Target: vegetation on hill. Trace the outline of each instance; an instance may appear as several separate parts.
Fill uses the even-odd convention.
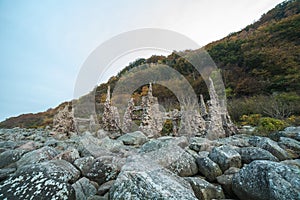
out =
[[[266,130],[276,130],[277,127],[270,129],[270,127],[277,123],[280,130],[285,125],[291,124],[300,125],[300,119],[300,96],[300,0],[289,0],[278,5],[267,13],[262,16],[260,20],[248,26],[240,31],[229,35],[221,40],[210,43],[204,47],[215,62],[220,70],[226,89],[229,111],[234,121],[244,125],[248,124],[257,126],[261,125]],[[111,77],[109,81],[95,88],[93,92],[76,100],[76,105],[79,106],[82,113],[76,113],[81,117],[89,117],[84,115],[88,112],[85,102],[91,102],[95,99],[97,112],[101,112],[106,96],[107,85],[109,84],[112,90],[121,77],[126,73],[136,67],[153,63],[158,64],[165,64],[173,68],[185,76],[195,91],[197,95],[203,94],[206,99],[208,98],[207,86],[198,72],[184,57],[194,51],[189,50],[182,52],[174,52],[168,56],[160,56],[154,55],[147,59],[141,58],[131,63],[115,76]],[[51,121],[54,114],[61,106],[42,113],[22,115],[18,117],[8,119],[0,123],[0,127],[5,127],[10,128],[14,126],[27,127],[42,127],[47,125],[51,125]],[[154,85],[154,95],[157,96],[160,103],[167,107],[178,102],[175,96],[166,88],[158,85]],[[145,88],[141,87],[132,94],[137,102],[145,92]],[[261,116],[255,123],[251,122],[253,116]],[[274,117],[281,122],[274,121]]]

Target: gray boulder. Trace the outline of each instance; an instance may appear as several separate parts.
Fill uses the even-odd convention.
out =
[[[209,158],[216,163],[217,163],[223,172],[230,168],[231,167],[235,167],[240,168],[242,163],[241,162],[241,157],[239,153],[231,147],[226,145],[224,145],[222,146],[213,148],[209,155]]]
[[[165,146],[167,147],[162,147],[156,151],[152,151],[143,155],[154,162],[155,162],[163,167],[168,169],[175,173],[181,177],[192,176],[198,173],[198,169],[195,158],[190,154],[178,146]]]
[[[77,159],[74,161],[74,165],[81,171],[82,175],[86,176],[90,169],[94,161],[94,157],[90,156],[86,156],[88,157],[85,157]]]
[[[141,147],[139,151],[141,153],[145,153],[158,150],[158,149],[162,147],[173,146],[178,146],[182,148],[183,148],[187,147],[189,143],[187,138],[185,136],[177,137],[166,136],[155,139],[153,139],[147,142],[143,145]]]
[[[134,156],[126,163],[114,184],[110,190],[110,200],[129,199],[150,199],[154,200],[158,199],[163,200],[197,200],[192,189],[188,182],[168,170],[161,167],[150,160],[147,159],[140,156]]]
[[[220,199],[224,199],[225,197],[222,189],[221,186],[216,186],[200,178],[196,177],[188,177],[184,179],[189,182],[192,187],[195,194],[197,198],[203,200]]]
[[[0,154],[0,168],[9,167],[15,167],[15,162],[19,160],[25,152],[24,150],[8,150]]]
[[[289,159],[290,158],[287,152],[283,149],[274,141],[268,138],[263,138],[258,142],[257,147],[259,147],[268,151],[280,160],[280,161]]]
[[[278,163],[278,159],[274,156],[268,151],[257,147],[247,147],[243,148],[237,149],[235,150],[241,155],[242,163],[248,164],[255,160],[264,160],[277,161]]]
[[[121,162],[124,161],[116,157],[108,156],[102,156],[104,157],[100,157],[94,160],[87,174],[86,173],[87,178],[96,182],[100,185],[106,182],[111,180],[116,179],[121,169],[123,163]]]
[[[76,195],[76,199],[85,200],[89,197],[95,195],[97,191],[97,190],[93,184],[86,178],[84,177],[80,179],[73,184],[72,185],[73,189],[74,188]]]
[[[17,167],[19,168],[26,165],[38,163],[50,160],[54,158],[58,153],[54,148],[46,146],[46,147],[41,148],[27,153],[22,156],[17,162]]]
[[[289,199],[300,199],[300,173],[299,169],[291,167],[283,164],[270,161],[254,161],[248,165],[240,170],[239,173],[235,174],[232,180],[232,187],[234,192],[240,199],[245,200],[259,200],[272,199],[276,200]]]
[[[288,151],[292,154],[293,154],[293,158],[299,158],[300,156],[300,142],[296,140],[290,138],[284,137],[280,137],[279,142],[278,141],[279,146]]]
[[[127,134],[123,135],[116,140],[122,141],[125,145],[131,145],[138,146],[142,145],[148,141],[149,139],[140,131],[136,131],[131,133],[125,133]]]
[[[75,200],[75,192],[71,185],[65,183],[53,178],[42,172],[38,172],[36,173],[24,174],[15,176],[8,179],[0,183],[0,199],[17,200],[21,200],[28,199],[37,200],[48,199]]]
[[[69,148],[69,149],[57,155],[54,159],[65,160],[71,163],[73,163],[76,159],[80,158],[79,152],[74,148]]]
[[[115,180],[111,180],[105,183],[100,186],[99,187],[97,193],[97,194],[102,196],[106,194],[110,189],[115,182]]]
[[[27,165],[17,169],[16,174],[18,175],[42,172],[48,175],[49,176],[61,181],[66,182],[70,182],[72,183],[76,181],[80,176],[80,171],[76,169],[73,165],[68,162],[64,160],[52,160],[44,162]]]
[[[218,176],[222,175],[222,171],[219,166],[208,157],[207,158],[208,153],[207,151],[207,155],[203,155],[203,153],[199,155],[196,159],[196,160],[198,167],[199,172],[202,174],[206,177],[208,181],[215,181]]]

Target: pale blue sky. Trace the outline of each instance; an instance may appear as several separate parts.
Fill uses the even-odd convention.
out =
[[[256,20],[264,13],[272,8],[283,0],[263,0],[259,1],[247,0],[137,0],[84,1],[73,0],[0,0],[0,82],[1,86],[0,93],[0,122],[6,118],[24,113],[43,111],[56,106],[61,102],[73,99],[73,91],[76,78],[81,66],[90,53],[103,42],[120,33],[140,28],[158,28],[169,29],[185,35],[195,41],[202,46],[210,42],[224,37],[230,33],[237,31]]]

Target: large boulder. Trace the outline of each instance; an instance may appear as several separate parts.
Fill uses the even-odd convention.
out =
[[[72,164],[64,160],[51,160],[46,162],[31,164],[22,167],[17,170],[16,174],[21,174],[19,175],[26,174],[34,173],[38,172],[42,172],[48,175],[49,176],[61,181],[66,182],[70,182],[72,183],[76,181],[80,176],[80,171],[75,168]]]
[[[141,153],[145,153],[158,150],[159,148],[169,146],[178,146],[182,148],[183,148],[187,147],[189,143],[187,138],[185,136],[177,137],[165,136],[155,139],[153,139],[147,142],[143,145],[141,147],[139,151]]]
[[[242,163],[241,162],[241,157],[239,153],[236,150],[229,146],[225,145],[222,146],[213,148],[209,155],[209,158],[213,161],[218,164],[223,172],[230,168],[231,167],[235,167],[240,168]]]
[[[220,199],[224,199],[225,197],[222,189],[221,186],[216,186],[200,178],[196,177],[186,177],[185,180],[189,182],[192,187],[195,194],[197,198],[203,200]]]
[[[87,174],[86,173],[87,178],[96,182],[100,185],[106,182],[111,180],[116,179],[120,171],[123,164],[123,159],[120,159],[116,157],[108,156],[102,156],[104,157],[100,157],[94,160]]]
[[[148,153],[144,154],[144,156],[160,165],[163,167],[168,169],[182,177],[191,176],[192,176],[198,173],[198,169],[195,158],[190,154],[178,146],[166,146],[154,151],[152,151]]]
[[[181,200],[183,199],[188,200],[197,200],[192,189],[188,182],[178,176],[170,171],[165,169],[149,160],[141,156],[134,156],[126,163],[114,184],[110,190],[110,199],[114,200],[125,199],[142,199]]]
[[[6,180],[0,183],[0,199],[15,200],[19,200],[30,199],[34,200],[49,199],[72,200],[75,200],[75,192],[71,185],[68,184],[51,177],[46,174],[42,172],[38,172],[32,173],[27,174],[17,175]]]
[[[25,152],[24,150],[7,150],[0,154],[0,168],[9,167],[15,167],[15,162],[19,160]]]
[[[50,160],[54,158],[58,153],[55,149],[51,147],[45,146],[45,147],[29,152],[23,155],[17,162],[17,167],[19,168],[26,165],[38,163]]]
[[[219,166],[208,157],[208,151],[206,154],[202,152],[201,151],[199,155],[196,159],[196,160],[198,167],[199,172],[204,175],[207,179],[209,181],[215,181],[216,179],[216,177],[220,176],[222,173],[222,171]]]
[[[271,153],[280,160],[280,161],[289,159],[290,157],[287,152],[283,149],[274,141],[268,138],[263,138],[258,142],[257,147],[259,147],[268,151]]]
[[[232,187],[234,192],[240,199],[245,200],[262,200],[271,199],[275,200],[290,199],[300,199],[300,170],[296,168],[288,166],[283,164],[270,161],[254,161],[248,165],[235,174],[232,181]]]
[[[118,138],[117,140],[121,141],[126,145],[131,145],[138,146],[142,145],[148,141],[149,139],[140,131],[134,131],[136,132],[128,133],[127,133]]]
[[[300,156],[300,142],[296,140],[290,138],[284,137],[280,137],[279,142],[278,141],[279,146],[280,146],[287,151],[288,151],[292,154],[293,154],[294,159],[295,158],[299,158]]]
[[[74,148],[70,148],[65,151],[57,155],[54,159],[65,160],[71,163],[73,163],[76,159],[80,158],[79,152]]]
[[[255,160],[264,160],[277,161],[279,160],[268,151],[257,147],[243,147],[245,148],[236,149],[236,150],[241,156],[242,162],[246,164],[248,164]]]
[[[85,157],[81,158],[75,160],[74,163],[75,166],[81,171],[82,175],[86,176],[90,169],[94,161],[94,157],[90,156]]]
[[[89,197],[95,195],[97,191],[97,190],[93,184],[87,178],[83,177],[73,184],[72,185],[73,189],[74,188],[76,195],[76,199],[85,200]]]

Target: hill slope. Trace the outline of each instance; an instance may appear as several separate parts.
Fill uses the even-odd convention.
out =
[[[259,107],[252,105],[258,105],[257,100],[264,103],[277,94],[276,100],[270,99],[276,103],[278,99],[288,103],[290,111],[284,117],[291,115],[300,115],[300,107],[297,102],[300,101],[300,0],[290,0],[280,4],[262,16],[260,20],[248,26],[239,32],[233,33],[219,41],[213,42],[205,46],[206,49],[221,70],[229,100],[230,113],[236,122],[244,114],[259,113],[264,114]],[[80,104],[81,100],[95,97],[98,111],[102,109],[101,107],[102,103],[105,99],[107,84],[113,89],[115,84],[124,73],[133,68],[141,64],[154,63],[161,63],[169,65],[185,76],[194,89],[197,95],[202,94],[207,97],[206,85],[200,76],[190,63],[189,63],[182,57],[189,52],[175,52],[166,57],[162,56],[153,56],[147,59],[138,59],[125,68],[116,76],[111,78],[106,84],[102,84],[96,88],[96,96],[94,97],[87,95],[76,102]],[[26,128],[43,127],[47,125],[51,125],[53,116],[64,104],[42,113],[32,114],[27,114],[16,117],[10,118],[0,123],[0,128],[9,128],[17,126]],[[170,99],[170,91],[163,87],[155,86],[154,90],[154,95],[159,97],[160,103],[176,103],[176,98]],[[134,96],[140,97],[143,92],[141,87]],[[80,114],[84,117],[84,113]]]

